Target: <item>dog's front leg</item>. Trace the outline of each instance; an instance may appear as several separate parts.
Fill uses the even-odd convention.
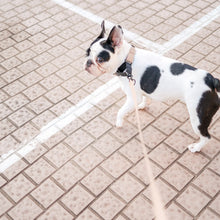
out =
[[[138,103],[138,109],[144,109],[146,106],[146,97],[144,96],[142,96],[142,98],[141,102]]]
[[[133,100],[131,96],[127,96],[126,102],[125,103],[120,109],[118,112],[117,116],[116,127],[122,127],[125,115],[134,110],[134,104]]]

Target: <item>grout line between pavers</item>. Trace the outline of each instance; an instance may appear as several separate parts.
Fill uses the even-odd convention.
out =
[[[115,180],[109,185],[111,185],[115,182],[116,182],[118,178],[119,178],[124,175],[124,173],[125,173],[128,171],[125,171],[123,174],[119,175],[121,176],[116,179],[116,178],[114,178]],[[77,184],[79,183],[77,183],[75,184],[68,190],[67,191],[65,190],[66,191],[63,195],[69,192],[69,190],[70,190]],[[54,202],[47,208],[47,209],[54,204]],[[92,169],[95,169],[97,167],[99,167],[99,165],[98,165],[94,168]],[[136,164],[142,159],[142,157],[140,160],[136,162]],[[106,192],[105,191],[104,189],[102,193]],[[52,177],[52,173],[50,176]],[[83,175],[83,177],[81,179],[85,177]],[[143,184],[141,180],[140,180],[142,184]],[[63,164],[61,167],[64,166]],[[160,175],[159,173],[158,178]],[[126,156],[125,159],[127,159]],[[72,159],[73,158],[69,159],[72,160]],[[43,183],[45,181],[44,179]],[[81,180],[77,181],[80,182],[80,181]],[[94,202],[94,201],[95,200],[91,201]],[[129,170],[131,169],[130,167]],[[58,186],[60,187],[59,184]],[[106,170],[105,172],[107,172]],[[124,158],[124,155],[123,156]]]
[[[198,215],[197,217],[199,218],[205,211],[205,210],[209,210],[209,211],[214,213],[217,217],[219,217],[220,220],[220,214],[214,210],[210,207],[208,207],[210,206],[206,207],[203,209],[202,210]]]
[[[116,153],[114,152],[110,155],[109,154],[109,158],[112,154]],[[123,155],[121,156],[125,157],[127,160],[128,158]],[[142,158],[135,163],[137,163],[142,159],[144,158]],[[99,166],[98,164],[94,169]],[[166,111],[171,107],[170,105],[169,107]],[[161,173],[157,176],[159,177],[161,174]],[[126,141],[127,143],[130,139],[127,141]],[[52,177],[52,173],[50,176]],[[74,158],[69,159],[71,160]],[[117,180],[115,179],[116,180],[112,182],[114,182]],[[142,184],[142,181],[138,179],[140,181],[141,181]],[[104,132],[103,136],[105,134]],[[133,161],[132,164],[134,164]],[[62,164],[61,168],[63,166]],[[121,174],[124,175],[124,174],[125,173]],[[44,179],[43,183],[45,181]],[[153,150],[152,148],[151,150]],[[155,164],[157,164],[156,162]],[[106,170],[105,172],[107,172]],[[175,104],[175,103],[174,102],[174,104]],[[161,112],[161,114],[162,114],[162,113]],[[129,122],[128,121],[128,123],[129,123]],[[56,146],[56,145],[55,144],[55,146]],[[83,151],[83,150],[82,149],[82,151]],[[45,153],[46,153],[46,152],[45,151]],[[177,159],[178,159],[178,158],[177,157]],[[129,161],[130,161],[130,160],[129,159]],[[67,162],[68,162],[68,161],[67,160]],[[153,160],[153,162],[154,162],[154,161]],[[66,163],[65,162],[65,164],[66,164]],[[172,162],[172,164],[173,164],[173,163]],[[60,167],[59,168],[60,170]],[[130,169],[130,168],[129,167],[129,169]],[[132,176],[133,176],[133,175],[132,174]],[[119,178],[120,178],[120,177],[119,176]],[[75,184],[74,185],[75,187]],[[60,187],[60,186],[59,185],[59,187]],[[72,187],[71,186],[71,188],[72,188]],[[66,190],[65,189],[65,191],[66,191]],[[104,191],[103,190],[103,192],[104,192]]]
[[[74,217],[74,220],[76,216],[74,212],[69,208],[60,200],[58,200],[57,203],[68,212]],[[42,216],[44,213],[41,213]],[[38,220],[39,215],[37,218]]]
[[[92,209],[91,206],[92,203],[97,199],[95,194],[94,193],[90,193],[92,192],[85,186],[80,182],[82,181],[78,181],[75,185],[74,183],[74,187],[70,187],[72,188],[70,189],[66,192],[64,193],[66,194],[60,195],[62,196],[57,199],[59,202],[59,204],[62,204],[62,207],[69,211],[69,209],[71,214],[73,213],[74,216],[79,216],[83,211],[89,207]],[[67,207],[65,203],[64,203],[60,200],[59,199],[65,195],[76,186],[77,186],[77,185],[84,189],[85,191],[94,197],[81,211],[77,214],[76,214]],[[105,192],[104,190],[103,193]],[[95,210],[94,211],[96,214]],[[98,216],[98,213],[97,214]]]
[[[94,22],[99,24],[104,20],[103,18],[96,15],[77,6],[67,1],[63,0],[52,0],[57,4],[58,4],[63,7],[67,8],[75,13],[88,19]],[[153,48],[158,50],[161,46],[158,44],[148,40],[136,34],[125,29],[124,30],[125,36],[129,39],[131,39],[136,43],[143,45],[145,45],[145,47],[148,47]],[[113,22],[105,21],[105,24],[107,28],[110,28],[114,26]]]
[[[196,178],[195,176],[190,183],[189,185],[190,185],[196,189],[203,194],[207,196],[205,197],[208,197],[210,201],[209,203],[211,203],[213,198],[214,197],[217,195],[212,196],[206,192],[197,185],[194,183],[194,181]],[[202,173],[204,171],[203,169]]]
[[[123,213],[123,215],[124,215],[130,220],[130,218],[122,211],[126,211],[124,210],[127,209],[132,202],[139,196],[140,197],[148,203],[149,203],[152,208],[153,206],[152,201],[146,197],[143,193],[146,189],[145,187],[144,189],[143,189],[137,194],[128,202],[125,203],[127,203],[125,207],[117,214],[119,214]],[[154,217],[151,219],[155,219],[155,216],[153,212],[152,212]]]
[[[216,192],[216,195],[213,197],[212,197],[208,194],[205,192],[200,188],[196,185],[191,182],[189,183],[185,186],[190,186],[206,196],[207,198],[208,196],[209,201],[199,212],[195,217],[194,214],[189,211],[189,210],[182,206],[182,204],[177,201],[175,197],[174,203],[187,213],[195,218],[199,216],[200,216],[200,215],[203,211],[204,210],[209,207],[209,206],[212,202],[217,194]],[[186,188],[188,187],[185,187],[181,190],[180,194],[181,194],[186,191]],[[193,180],[195,178],[194,176]]]
[[[219,216],[220,219],[220,213],[219,213],[215,210],[211,208],[213,207],[208,206],[205,208],[209,209],[213,212],[218,216]],[[219,196],[220,192],[218,192],[214,197],[209,205]]]
[[[208,197],[210,201],[207,203],[197,215],[198,217],[202,212],[202,211],[208,207],[217,196],[218,194],[217,192],[216,195],[212,196],[208,194],[208,193],[204,191],[198,186],[193,182],[204,170],[208,168],[209,169],[208,165],[213,161],[211,159],[198,173],[194,173],[180,163],[179,163],[178,159],[179,161],[180,156],[174,161],[179,165],[186,170],[192,174],[193,174],[193,177],[191,179],[180,191],[177,189],[172,185],[165,179],[160,175],[161,180],[163,180],[167,185],[171,186],[171,188],[175,189],[176,192],[177,190],[177,195],[172,199],[175,203],[177,205],[187,213],[193,216],[193,214],[186,209],[177,201],[176,202],[177,197],[183,193],[187,188],[189,186],[191,186],[196,189],[200,192]],[[170,167],[173,163],[166,168],[166,169]],[[164,173],[164,172],[165,171],[161,172]]]
[[[164,47],[164,51],[163,49],[162,53],[166,53],[165,52],[173,49],[182,43],[187,39],[192,36],[204,27],[208,25],[210,22],[214,20],[219,16],[220,12],[220,6],[219,6],[213,10],[194,23],[189,27],[187,28],[182,32],[174,37],[168,42],[163,45]]]
[[[27,197],[33,202],[41,209],[41,213],[39,215],[43,214],[43,213],[50,207],[46,208],[36,199],[35,200],[35,196],[34,198],[31,194],[28,194],[26,197],[22,198],[22,200],[21,201],[25,199]],[[13,207],[10,209],[11,210]],[[9,212],[8,210],[7,213]]]
[[[103,192],[99,194],[99,199],[104,193],[108,192],[110,193],[116,198],[123,203],[123,207],[119,210],[120,211],[116,213],[113,217],[114,220],[115,218],[119,213],[123,212],[124,208],[126,208],[128,204],[126,201],[115,192],[111,189],[109,188],[108,189],[101,191]],[[94,212],[100,217],[103,219],[103,217],[90,206],[90,209],[94,210],[92,211]],[[96,198],[90,203],[93,203],[97,201],[97,198]],[[111,183],[108,187],[109,187],[113,184],[116,180],[115,181]]]
[[[44,51],[40,53],[41,54],[36,53],[36,56],[35,56],[30,59],[24,61],[27,62],[40,55],[41,55],[47,51]],[[30,51],[34,50],[32,48],[37,45],[36,44],[32,45],[29,49],[28,47],[27,50],[32,50]],[[59,29],[59,33],[60,33],[64,30],[57,28]],[[20,43],[26,40],[30,40],[29,39],[25,39],[22,41],[17,43]],[[47,62],[42,65],[45,65],[51,62],[52,61],[48,62]],[[57,57],[55,57],[52,55],[53,56],[53,60],[57,59]],[[41,42],[39,43],[46,42],[46,39]],[[64,37],[59,36],[64,40],[64,41],[66,40],[62,38]],[[32,71],[34,71],[40,67],[38,67],[34,70]],[[19,77],[20,80],[23,76],[20,76],[22,77]],[[66,47],[64,44],[63,46],[66,48]],[[14,68],[16,67],[11,68],[10,70]],[[62,46],[63,41],[61,44]],[[68,55],[65,56],[69,57]],[[35,62],[36,64],[36,61],[32,61]],[[23,65],[21,64],[22,65],[17,65],[19,66]],[[19,60],[21,59],[19,58],[18,58]],[[65,65],[66,66],[69,64]],[[51,16],[53,16],[52,14]],[[40,20],[39,22],[41,22]],[[49,46],[51,46],[50,44]],[[12,45],[11,47],[13,47]],[[62,55],[64,55],[63,53]],[[47,37],[48,39],[48,36]]]
[[[0,188],[0,192],[6,199],[7,197],[7,201],[8,199],[12,205],[13,205],[10,209],[14,207],[17,203],[18,202],[16,202],[10,197],[6,191],[1,188],[3,187]],[[4,214],[4,213],[3,212],[3,214]]]
[[[194,216],[195,218],[194,214],[189,211],[187,210],[189,209],[187,209],[180,204],[180,203],[175,200],[177,199],[173,200],[173,204],[174,204],[186,213],[191,217],[193,217],[193,220],[194,220]]]
[[[119,84],[116,78],[112,78],[114,79],[100,87],[91,94],[74,106],[72,107],[66,112],[52,121],[42,128],[40,134],[38,135],[31,141],[26,145],[34,145],[36,141],[40,141],[45,142],[40,139],[46,140],[58,131],[64,127],[79,116],[84,113],[90,108],[106,97],[106,95],[113,93],[111,92],[116,90],[115,89],[119,88]],[[46,132],[47,130],[47,134],[45,138],[43,134],[45,132]],[[1,167],[2,163],[1,165],[0,163],[0,169]],[[107,91],[105,90],[108,89]],[[98,94],[100,93],[101,95]]]
[[[102,170],[105,174],[109,176],[112,180],[111,185],[110,183],[108,187],[109,187],[113,184],[127,172],[129,172],[129,174],[132,174],[132,176],[134,176],[137,181],[143,185],[147,186],[147,184],[145,184],[139,179],[136,176],[131,173],[128,171],[132,168],[130,167],[125,171],[118,177],[116,178],[111,175],[111,174],[98,164],[96,167],[95,167],[88,173],[84,171],[83,172],[87,174],[85,175],[72,186],[67,190],[65,188],[64,193],[62,196],[66,194],[78,184],[80,183],[80,185],[82,184],[83,186],[90,194],[95,195],[95,194],[88,189],[88,188],[81,183],[81,180],[91,173],[93,170],[97,168]],[[103,190],[103,191],[98,194],[97,198],[94,199],[90,202],[92,203],[97,200],[98,196],[99,196],[105,193],[106,191],[106,189]],[[52,173],[49,177],[52,181],[60,187],[60,184],[57,184],[57,181],[53,181]],[[120,200],[124,203],[124,199],[119,196],[116,192],[114,192]],[[143,158],[141,158],[134,164],[135,163],[130,163],[134,165],[139,163]],[[72,161],[72,159],[68,160],[75,165],[75,161]],[[79,167],[81,171],[82,169],[77,163],[77,167]],[[128,160],[123,154],[122,156],[127,160]],[[52,205],[55,203],[53,202],[47,209]],[[114,151],[109,157],[115,153]],[[128,202],[130,202],[134,199],[135,199],[136,195],[131,201]],[[66,163],[59,168],[59,169],[66,164]],[[145,189],[143,189],[139,194],[144,190]],[[60,199],[58,197],[58,199],[56,201]],[[44,179],[43,183],[45,181]]]

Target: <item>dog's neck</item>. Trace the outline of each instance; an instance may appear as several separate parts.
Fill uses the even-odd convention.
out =
[[[128,43],[125,40],[123,43],[124,48],[123,49],[122,47],[120,52],[122,53],[121,57],[122,57],[120,64],[118,67],[116,72],[115,75],[120,76],[127,76],[124,71],[125,71],[126,67],[126,62],[128,62],[128,57],[130,58],[130,56],[132,60],[129,60],[129,64],[130,62],[132,65],[133,59],[133,53],[131,57],[131,50],[132,46]]]
[[[118,68],[123,63],[124,63],[129,53],[131,46],[128,42],[124,40],[119,52],[119,57],[121,58],[119,64]]]

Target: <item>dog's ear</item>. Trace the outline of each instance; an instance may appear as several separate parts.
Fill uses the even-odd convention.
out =
[[[113,47],[117,47],[115,46],[120,47],[122,45],[123,41],[123,32],[121,26],[117,25],[119,26],[114,26],[111,31],[108,37],[107,42],[108,43],[112,45]]]
[[[104,19],[101,24],[102,31],[101,32],[99,36],[98,35],[98,39],[104,38],[105,32],[106,32],[105,29],[105,24]]]

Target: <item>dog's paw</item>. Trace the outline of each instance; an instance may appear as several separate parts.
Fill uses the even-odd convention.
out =
[[[198,152],[202,149],[198,146],[198,143],[193,143],[195,144],[190,144],[188,147],[189,150],[194,153],[197,152]]]
[[[146,103],[144,102],[140,103],[138,106],[138,110],[141,110],[145,108],[146,107]]]
[[[146,99],[147,98],[143,97],[142,101],[139,105],[138,103],[138,109],[140,110],[145,108],[146,106]]]

